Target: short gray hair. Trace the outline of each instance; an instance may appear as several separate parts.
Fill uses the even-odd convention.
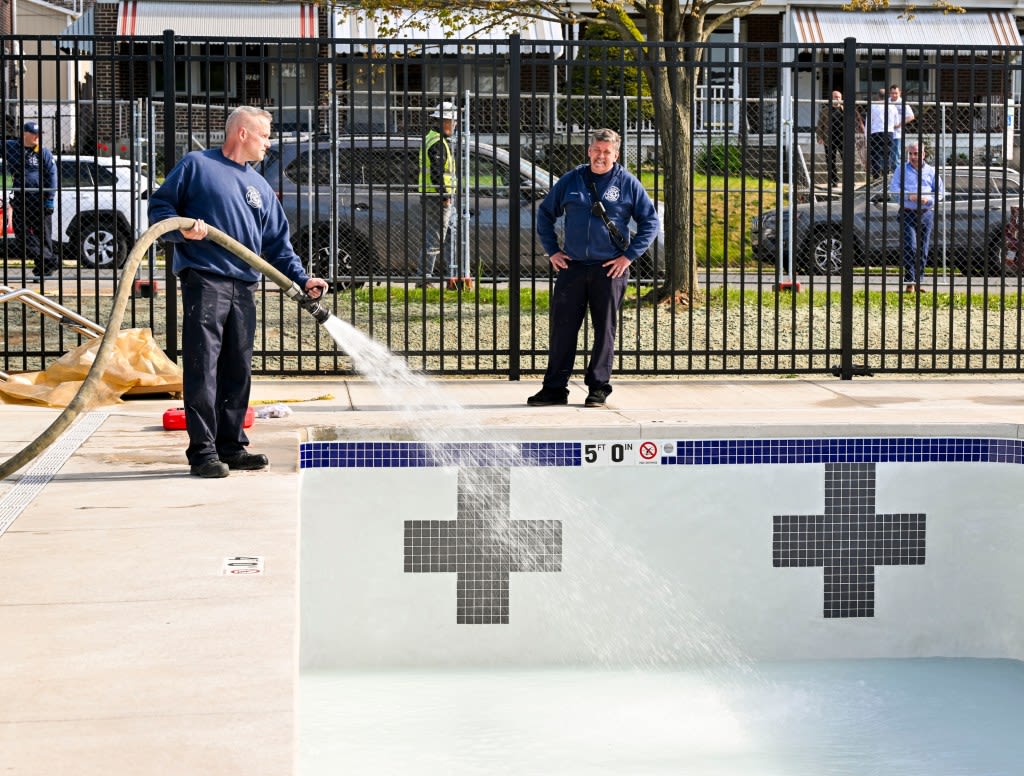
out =
[[[591,142],[611,142],[617,149],[621,144],[621,137],[617,132],[609,128],[600,128],[595,130],[591,138]]]
[[[273,117],[271,113],[261,108],[251,106],[243,105],[235,108],[228,116],[225,125],[225,129],[226,133],[230,133],[235,125],[244,119],[253,119],[257,118],[266,120],[272,122]]]

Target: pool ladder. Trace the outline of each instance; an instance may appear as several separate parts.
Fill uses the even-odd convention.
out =
[[[0,303],[7,303],[13,301],[18,301],[30,308],[46,316],[54,319],[62,326],[73,332],[89,338],[101,337],[105,331],[103,327],[73,311],[55,302],[44,295],[30,289],[24,288],[16,289],[6,285],[0,284]],[[9,380],[9,374],[0,371],[0,380]]]

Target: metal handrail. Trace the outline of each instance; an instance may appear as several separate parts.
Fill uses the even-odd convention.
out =
[[[28,307],[42,314],[55,320],[62,326],[85,337],[92,338],[102,337],[105,332],[105,328],[74,311],[53,301],[44,295],[27,288],[16,289],[6,285],[0,284],[0,304],[16,301],[20,301]],[[10,379],[6,373],[0,372],[0,379]]]

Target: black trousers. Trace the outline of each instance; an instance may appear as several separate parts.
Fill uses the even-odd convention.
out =
[[[563,388],[567,386],[576,358],[579,332],[588,309],[594,334],[593,344],[584,379],[588,388],[601,388],[609,390],[614,354],[614,344],[618,313],[629,279],[628,270],[620,279],[607,277],[608,268],[597,264],[586,264],[572,260],[566,269],[559,271],[556,278],[550,305],[549,361],[543,382],[544,388]]]
[[[184,408],[189,442],[186,455],[191,466],[216,458],[231,456],[240,452],[250,443],[243,427],[251,389],[251,367],[256,321],[255,292],[256,284],[186,268],[180,275],[183,309],[182,339]]]
[[[12,219],[17,248],[26,260],[32,261],[37,269],[51,269],[57,267],[57,261],[52,249],[52,218],[44,212],[43,198],[37,193],[18,191],[11,202],[12,210]]]
[[[869,176],[888,175],[890,168],[890,162],[892,135],[888,132],[879,132],[868,135],[868,170]]]
[[[837,143],[830,141],[824,146],[829,184],[835,185],[839,182],[840,174],[840,168],[842,161],[842,142]]]

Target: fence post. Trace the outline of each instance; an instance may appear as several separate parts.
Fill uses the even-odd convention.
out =
[[[521,142],[520,132],[521,122],[521,36],[517,33],[510,36],[509,59],[510,102],[509,107],[509,267],[509,352],[510,356],[509,373],[510,382],[520,380],[521,344],[521,293],[521,270],[520,266],[521,236],[520,202],[523,194],[520,168],[521,156],[520,152]]]
[[[843,84],[844,104],[844,129],[841,238],[842,242],[842,263],[840,283],[840,379],[851,380],[853,376],[853,265],[854,261],[853,226],[855,211],[853,190],[855,152],[857,64],[855,38],[846,38],[844,42]]]
[[[175,76],[174,30],[165,30],[163,34],[163,60],[162,64],[164,89],[163,100],[164,152],[163,169],[165,177],[175,165],[175,137],[176,133],[175,104],[176,81]],[[179,353],[178,339],[176,278],[173,273],[173,245],[165,241],[164,254],[165,261],[166,317],[165,323],[166,339],[166,352],[170,359],[177,361]]]

